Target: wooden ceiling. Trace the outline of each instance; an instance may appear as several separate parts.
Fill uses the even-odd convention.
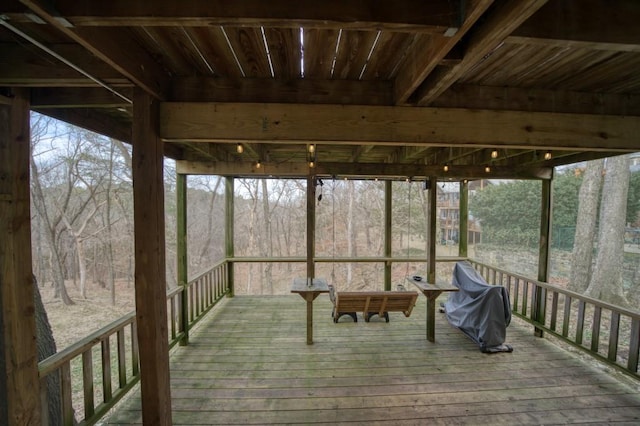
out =
[[[304,176],[310,174],[366,176],[465,178],[488,177],[484,167],[491,166],[490,177],[550,178],[552,166],[640,150],[640,3],[636,0],[399,0],[253,1],[193,0],[112,0],[108,1],[40,0],[6,1],[0,5],[0,86],[7,95],[14,86],[32,87],[32,109],[127,142],[131,141],[133,90],[143,89],[161,101],[161,130],[166,155],[177,160],[181,172],[232,175]],[[316,167],[309,169],[308,160],[314,155]],[[244,152],[237,154],[237,143],[243,144]],[[307,151],[311,143],[316,149],[313,155]]]

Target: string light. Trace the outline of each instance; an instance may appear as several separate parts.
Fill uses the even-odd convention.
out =
[[[260,169],[262,165],[261,166],[261,161],[259,160],[257,160],[256,165],[256,169]]]
[[[491,157],[492,159],[496,159],[498,156],[498,150],[494,149],[491,153]]]
[[[486,173],[490,173],[491,171],[491,169],[489,165],[485,166],[485,171]]]
[[[308,164],[309,166],[309,168],[313,168],[315,167],[315,163],[313,159],[311,160],[310,160]]]
[[[308,147],[308,152],[310,153],[314,153],[315,151],[315,144],[310,144]]]
[[[547,151],[546,153],[545,151],[544,158],[546,160],[550,160],[552,158],[552,154],[551,151]]]
[[[236,149],[238,154],[242,154],[244,152],[244,148],[242,144],[240,143],[238,143]]]
[[[443,167],[443,171],[446,172],[450,171],[449,170],[449,165],[447,164],[446,163]]]

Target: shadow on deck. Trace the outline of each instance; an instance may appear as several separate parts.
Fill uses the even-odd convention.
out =
[[[236,296],[217,307],[192,331],[189,347],[176,347],[171,357],[172,413],[174,425],[217,424],[335,424],[345,423],[378,424],[543,424],[640,422],[640,385],[619,380],[618,374],[610,374],[543,339],[534,337],[531,326],[514,323],[508,328],[507,342],[514,347],[514,353],[482,354],[474,342],[448,324],[443,314],[436,314],[436,343],[429,343],[425,336],[425,299],[421,295],[410,319],[393,312],[389,324],[374,317],[370,323],[353,323],[346,317],[338,324],[332,323],[330,299],[324,294],[314,302],[314,345],[305,345],[306,309],[304,301],[296,295],[280,296]],[[141,424],[139,389],[112,414],[106,424]]]

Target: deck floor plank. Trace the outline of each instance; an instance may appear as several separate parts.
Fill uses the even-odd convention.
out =
[[[416,424],[530,424],[609,423],[632,424],[640,422],[640,386],[609,373],[546,340],[534,337],[530,326],[514,323],[508,328],[507,342],[515,348],[513,353],[482,354],[474,342],[449,325],[442,314],[437,315],[435,344],[426,341],[425,302],[421,297],[410,318],[392,312],[390,324],[380,320],[332,323],[329,298],[321,297],[314,302],[314,345],[306,345],[306,309],[303,300],[293,295],[280,296],[236,296],[215,309],[190,334],[190,346],[174,348],[171,358],[171,373],[173,421],[174,425],[237,424]],[[142,424],[139,391],[115,409],[107,424]]]

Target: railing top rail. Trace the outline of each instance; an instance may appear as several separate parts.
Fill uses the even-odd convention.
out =
[[[187,283],[191,283],[205,276],[210,273],[215,269],[228,262],[233,259],[223,259],[216,263],[215,262],[214,266],[192,278]],[[179,290],[180,286],[178,286]]]
[[[495,267],[472,259],[469,260],[476,264],[484,266],[509,276],[532,283],[536,285],[571,297],[572,298],[581,300],[604,309],[614,311],[634,319],[640,320],[640,311],[635,311],[601,301],[567,289],[565,289],[549,283],[540,281]]]
[[[66,348],[61,351],[56,353],[42,361],[38,364],[39,368],[39,372],[41,376],[45,376],[59,368],[64,362],[81,354],[95,345],[105,338],[113,334],[114,331],[123,328],[127,325],[135,322],[135,312],[131,312],[127,314]]]

